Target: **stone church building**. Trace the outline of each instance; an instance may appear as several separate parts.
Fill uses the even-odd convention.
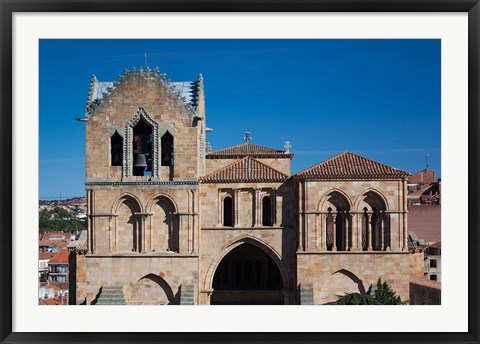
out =
[[[204,87],[202,75],[192,82],[170,82],[157,70],[125,70],[116,82],[101,82],[92,76],[85,117],[77,119],[86,124],[86,178],[88,231],[78,243],[69,248],[70,270],[70,304],[146,304],[165,305],[188,304],[323,304],[349,292],[364,292],[381,277],[406,301],[409,297],[409,274],[422,269],[424,259],[408,250],[406,185],[408,173],[352,153],[344,152],[294,175],[290,174],[291,154],[287,143],[283,151],[250,143],[247,135],[243,144],[208,152]]]

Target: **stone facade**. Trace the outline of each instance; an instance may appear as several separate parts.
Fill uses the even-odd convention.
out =
[[[100,82],[92,77],[85,118],[79,119],[86,123],[86,176],[88,233],[84,248],[70,249],[71,260],[76,268],[71,304],[96,304],[103,291],[123,291],[122,303],[147,305],[198,304],[324,304],[347,292],[364,291],[380,277],[389,282],[403,299],[409,299],[409,273],[416,273],[419,259],[407,249],[406,173],[348,153],[337,156],[337,160],[355,159],[353,166],[364,165],[365,171],[335,174],[317,166],[290,177],[292,153],[246,143],[206,154],[206,123],[203,80],[201,76],[194,82],[170,82],[156,70],[127,71],[115,82]]]

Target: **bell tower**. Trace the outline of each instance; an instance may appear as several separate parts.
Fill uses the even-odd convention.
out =
[[[197,81],[172,82],[156,68],[152,70],[148,68],[127,70],[113,82],[100,82],[94,75],[91,79],[85,117],[78,119],[86,124],[86,178],[88,227],[85,260],[86,273],[82,281],[77,281],[77,289],[85,290],[87,304],[92,303],[101,288],[110,287],[122,289],[128,304],[132,285],[141,288],[147,276],[156,275],[155,281],[177,293],[182,285],[191,285],[196,283],[191,276],[198,276],[198,178],[203,174],[205,133],[205,114],[202,76]],[[126,264],[133,269],[125,269]],[[106,270],[110,276],[105,278]],[[164,273],[158,278],[159,271]]]

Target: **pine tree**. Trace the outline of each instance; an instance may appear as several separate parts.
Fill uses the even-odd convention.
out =
[[[407,303],[402,301],[401,300],[400,296],[396,295],[396,292],[391,289],[390,285],[386,282],[382,282],[380,277],[376,284],[376,288],[372,294],[372,285],[366,293],[350,293],[339,297],[337,301],[326,303],[333,305],[403,305]]]

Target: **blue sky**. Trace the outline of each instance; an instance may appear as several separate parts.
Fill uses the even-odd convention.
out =
[[[242,143],[245,131],[250,131],[253,138],[252,143],[283,150],[284,141],[290,141],[294,155],[292,162],[292,174],[347,150],[412,173],[425,169],[425,155],[429,153],[429,167],[440,176],[441,145],[440,124],[440,40],[40,40],[40,198],[83,196],[85,177],[85,124],[73,120],[84,115],[90,79],[94,73],[99,81],[114,81],[127,68],[145,66],[145,52],[150,68],[157,66],[173,81],[195,81],[199,73],[203,73],[206,96],[207,126],[214,129],[206,138],[215,149]]]

